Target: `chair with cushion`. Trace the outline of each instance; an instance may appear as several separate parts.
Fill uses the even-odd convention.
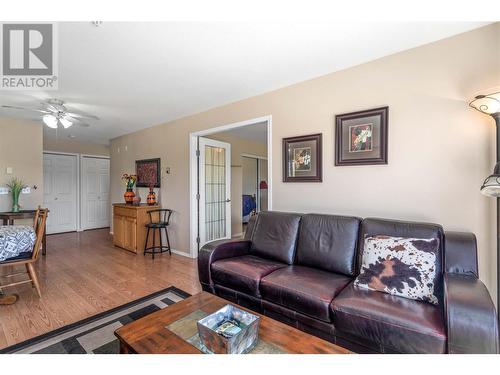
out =
[[[168,232],[168,228],[170,223],[170,219],[173,212],[173,210],[169,209],[156,209],[154,210],[149,210],[148,212],[150,221],[145,225],[147,230],[144,248],[144,256],[148,253],[152,253],[152,259],[154,259],[155,253],[162,253],[168,251],[171,256],[171,249]],[[167,243],[167,247],[163,245],[162,234],[162,230],[164,231]],[[148,247],[148,243],[150,232],[152,230],[152,246]],[[156,245],[156,241],[157,233],[159,238],[159,246]]]
[[[41,293],[39,281],[35,270],[33,264],[37,261],[41,246],[45,228],[46,221],[48,213],[48,209],[38,208],[35,214],[34,221],[34,229],[36,237],[32,252],[24,252],[15,257],[10,258],[0,262],[0,267],[11,269],[16,266],[25,266],[29,278],[26,280],[14,282],[7,284],[1,284],[0,288],[10,287],[27,283],[31,283],[36,290],[39,297],[41,297]],[[25,272],[19,272],[0,276],[3,278],[9,279],[13,277],[26,274]]]

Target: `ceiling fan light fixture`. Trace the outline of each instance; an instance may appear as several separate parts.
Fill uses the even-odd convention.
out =
[[[64,118],[60,118],[59,120],[65,129],[66,129],[72,126],[73,124],[72,122],[67,119],[63,117]]]
[[[55,129],[57,129],[58,121],[56,117],[52,115],[44,115],[43,118],[43,122],[49,127]]]

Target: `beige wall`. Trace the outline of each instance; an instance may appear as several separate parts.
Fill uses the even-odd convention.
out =
[[[51,151],[71,153],[75,153],[91,155],[106,156],[110,156],[110,151],[109,146],[98,144],[81,142],[69,139],[55,139],[44,137],[43,142],[43,151]]]
[[[495,281],[494,200],[481,195],[478,187],[494,166],[494,125],[491,119],[469,108],[466,100],[479,91],[500,84],[500,23],[496,24],[348,69],[117,138],[111,144],[112,201],[120,201],[123,193],[119,177],[121,173],[133,171],[135,158],[162,157],[162,166],[170,166],[172,171],[162,185],[162,206],[174,208],[173,247],[186,253],[189,248],[189,133],[195,131],[272,114],[272,200],[274,210],[330,213],[438,222],[448,229],[475,232],[478,238],[480,275],[493,294]],[[334,167],[334,114],[382,106],[389,105],[389,165]],[[281,141],[284,137],[323,132],[323,183],[281,183]]]
[[[0,118],[0,186],[4,186],[13,176],[20,178],[31,187],[31,194],[21,194],[20,203],[23,209],[33,209],[43,202],[42,144],[43,130],[41,124],[28,121],[17,120],[6,118]],[[8,195],[0,195],[0,211],[10,211],[12,207],[12,199],[10,194]],[[11,167],[13,171],[12,175],[5,174],[7,167]],[[32,186],[37,185],[36,191]]]

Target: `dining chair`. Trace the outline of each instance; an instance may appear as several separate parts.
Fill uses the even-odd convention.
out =
[[[48,213],[48,209],[42,208],[39,207],[35,213],[34,224],[34,228],[36,236],[35,242],[30,257],[18,257],[0,262],[0,268],[8,267],[11,268],[24,265],[28,275],[28,280],[19,281],[8,284],[0,284],[0,289],[10,287],[27,283],[31,283],[36,290],[39,297],[41,297],[40,285],[33,264],[37,261],[40,250],[45,228],[46,221]],[[0,275],[0,278],[11,278],[17,276],[27,274],[24,272],[18,272],[5,275]]]

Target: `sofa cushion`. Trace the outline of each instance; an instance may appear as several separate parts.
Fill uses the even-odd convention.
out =
[[[361,219],[355,217],[351,217],[330,215],[308,214],[302,216],[299,233],[299,237],[297,249],[297,264],[325,270],[350,276],[354,276],[355,266],[355,258],[359,227]]]
[[[296,242],[301,216],[297,214],[278,212],[262,212],[258,215],[252,235],[252,244],[250,252],[255,255],[270,259],[287,264],[292,264],[294,260],[295,254]]]
[[[289,266],[273,272],[261,279],[260,290],[263,299],[267,300],[321,320],[328,322],[330,321],[330,316],[329,307],[332,300],[352,279],[346,276],[307,267],[299,266]]]
[[[286,267],[286,264],[280,263],[250,255],[223,259],[215,262],[211,264],[212,279],[217,284],[260,298],[259,287],[261,278],[282,267]]]
[[[411,299],[437,304],[438,300],[434,293],[434,284],[436,269],[436,259],[439,243],[438,239],[422,239],[385,236],[367,236],[365,239],[361,270],[359,275],[356,279],[354,285],[363,288],[387,293]]]
[[[364,237],[375,235],[384,235],[396,237],[415,238],[436,238],[439,242],[436,257],[436,272],[434,282],[435,288],[434,293],[437,297],[441,305],[443,294],[443,261],[444,257],[443,252],[443,227],[437,224],[412,222],[371,218],[367,218],[362,221],[360,228],[360,240],[358,244],[359,249],[357,257],[357,273],[359,274],[361,266],[364,247]]]
[[[418,353],[444,353],[446,349],[446,334],[442,311],[439,306],[355,287],[352,283],[343,290],[331,303],[332,316],[334,325],[340,335],[346,334],[369,340],[374,345],[373,349],[383,352]]]

